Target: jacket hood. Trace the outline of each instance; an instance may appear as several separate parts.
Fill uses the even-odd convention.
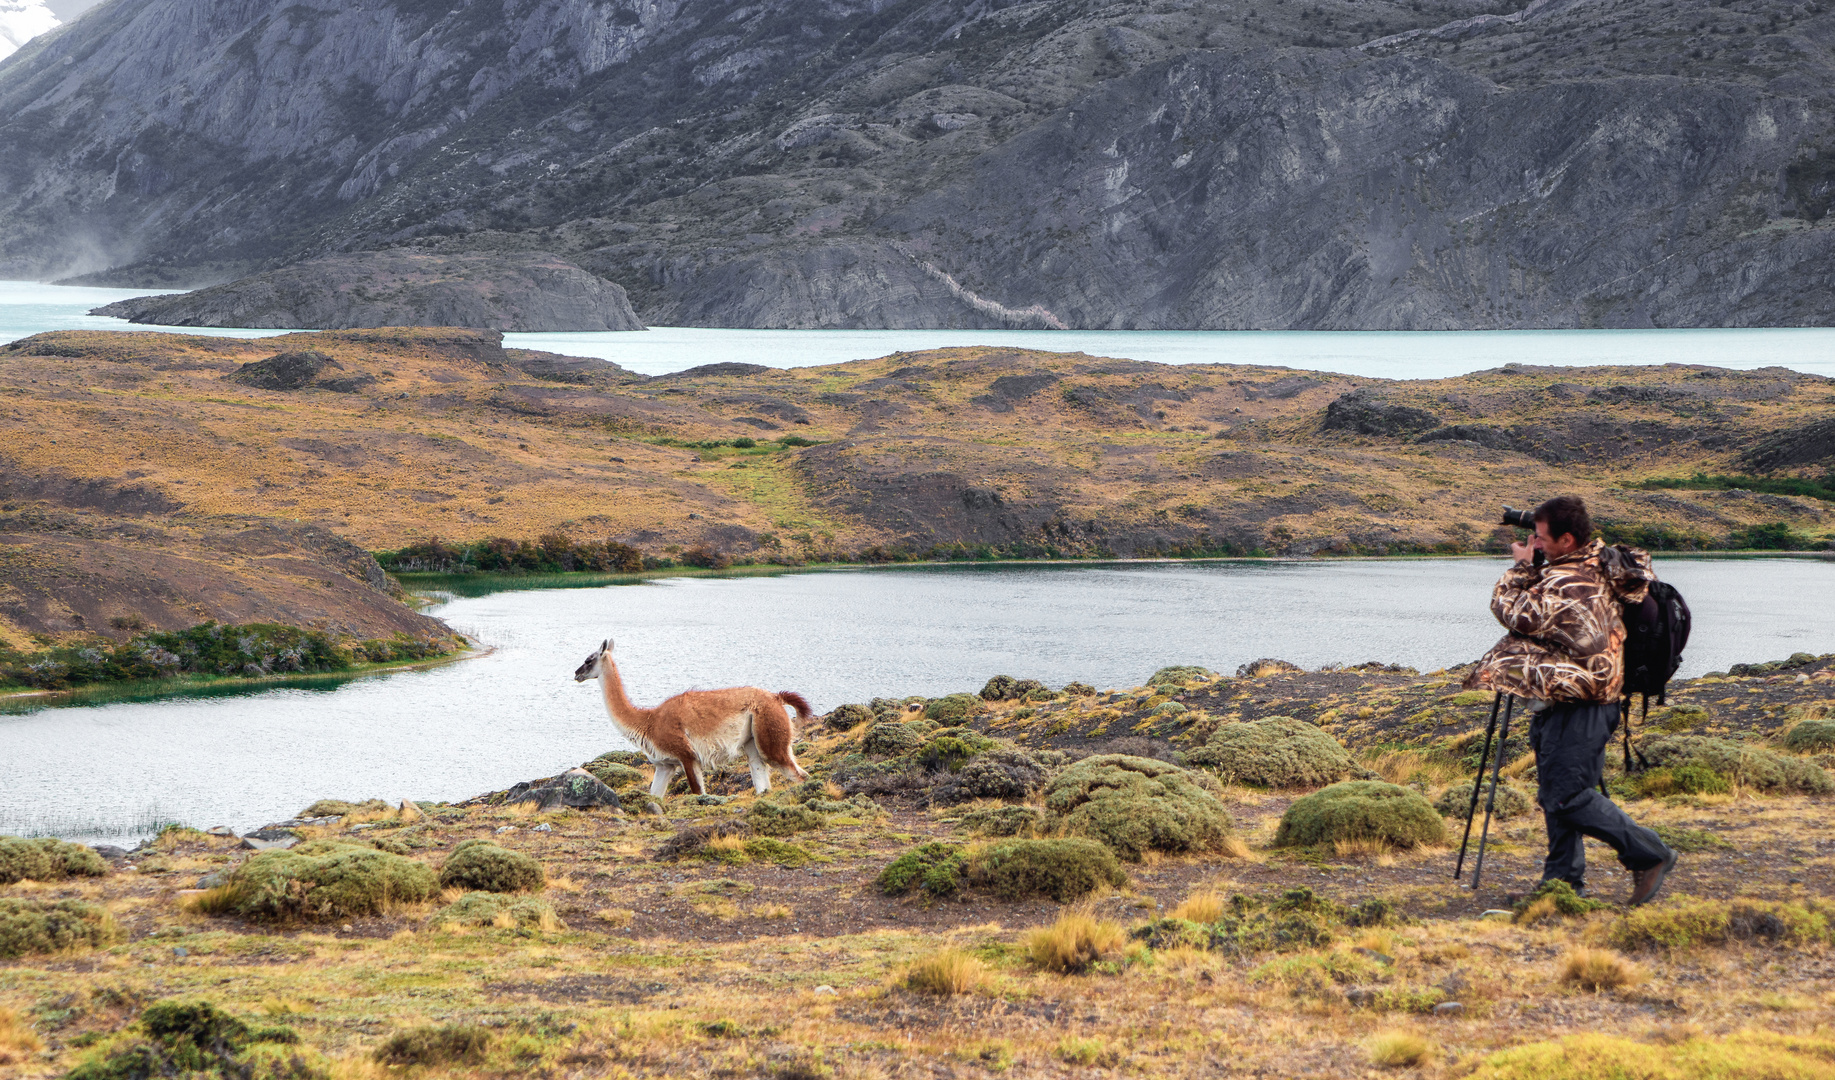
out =
[[[1625,545],[1607,545],[1597,538],[1586,547],[1590,557],[1596,559],[1603,577],[1615,600],[1622,604],[1642,603],[1650,585],[1657,580],[1648,553]]]

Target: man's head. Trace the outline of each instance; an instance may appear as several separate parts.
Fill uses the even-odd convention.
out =
[[[1531,514],[1536,525],[1533,546],[1544,551],[1548,558],[1553,559],[1569,554],[1588,543],[1592,537],[1592,527],[1589,515],[1583,500],[1576,496],[1563,495],[1550,499],[1537,506]]]

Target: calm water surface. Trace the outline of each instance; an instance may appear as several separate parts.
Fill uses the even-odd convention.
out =
[[[1055,687],[1077,678],[1105,688],[1139,685],[1160,665],[1195,662],[1228,673],[1247,660],[1272,656],[1311,666],[1376,659],[1428,670],[1476,658],[1499,635],[1486,607],[1499,560],[1443,560],[909,569],[815,573],[770,578],[665,580],[637,586],[500,593],[444,603],[433,612],[496,650],[484,657],[426,671],[238,695],[48,709],[0,717],[0,833],[43,832],[86,838],[133,836],[157,819],[246,829],[293,814],[319,797],[458,799],[559,770],[619,746],[593,684],[573,684],[572,669],[610,634],[633,698],[646,705],[685,688],[748,684],[805,692],[819,711],[873,696],[975,690],[994,673],[1038,678]],[[1763,559],[1745,561],[1659,560],[1659,572],[1688,596],[1697,624],[1682,674],[1691,676],[1738,662],[1835,651],[1835,562]]]
[[[644,332],[506,334],[505,345],[605,359],[646,375],[659,375],[707,363],[736,361],[788,369],[948,346],[995,345],[1170,363],[1260,364],[1394,379],[1443,378],[1507,364],[1570,365],[1691,363],[1745,369],[1776,365],[1835,377],[1835,328],[1586,331],[1358,332],[904,330],[768,330],[656,327]],[[143,326],[85,314],[89,309],[112,301],[157,291],[80,288],[0,281],[0,343],[51,330],[163,330],[219,336],[263,337],[290,331]]]

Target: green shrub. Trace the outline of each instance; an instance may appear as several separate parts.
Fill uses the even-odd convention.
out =
[[[933,733],[911,756],[914,764],[930,771],[945,770],[955,772],[972,757],[996,748],[999,743],[969,728],[961,727],[948,727]]]
[[[1835,943],[1834,908],[1825,900],[1779,902],[1745,898],[1726,900],[1703,900],[1678,898],[1663,905],[1631,909],[1612,926],[1607,937],[1612,946],[1626,950],[1656,948],[1676,949],[1733,942],[1752,942],[1799,947],[1807,945]]]
[[[826,726],[835,730],[849,730],[863,723],[871,723],[875,718],[874,711],[866,705],[858,704],[844,704],[831,711],[825,719]]]
[[[903,895],[919,887],[931,896],[940,898],[954,895],[962,886],[966,863],[961,846],[944,842],[928,842],[898,856],[879,875],[877,883],[882,892],[891,896]]]
[[[923,714],[925,718],[943,723],[958,723],[983,711],[984,707],[982,700],[976,694],[956,693],[928,701],[924,707]]]
[[[564,929],[551,904],[542,897],[516,897],[490,892],[468,892],[456,901],[437,912],[430,921],[435,926],[454,924],[465,927],[484,927],[494,925],[501,914],[507,914],[518,927],[537,927],[547,929]]]
[[[923,744],[925,737],[934,726],[917,722],[881,722],[874,724],[866,730],[862,743],[862,752],[870,756],[891,757],[901,757],[916,750]]]
[[[1461,782],[1448,787],[1434,801],[1434,809],[1443,816],[1462,820],[1466,818],[1471,805],[1473,787],[1471,783]],[[1515,817],[1536,809],[1532,797],[1508,783],[1499,782],[1494,804],[1494,816],[1504,819]],[[1481,820],[1490,799],[1490,784],[1488,776],[1480,786],[1476,813]]]
[[[828,822],[824,815],[804,805],[788,804],[762,801],[754,804],[747,814],[747,821],[756,833],[766,836],[784,836],[825,827]]]
[[[1356,768],[1347,750],[1328,733],[1314,725],[1278,715],[1261,720],[1222,724],[1207,743],[1187,755],[1188,764],[1208,768],[1239,783],[1275,788],[1294,787],[1315,787],[1342,779]]]
[[[1041,762],[1031,754],[1008,745],[997,744],[991,749],[977,754],[959,767],[951,776],[944,778],[932,787],[931,800],[934,804],[947,805],[979,799],[1023,799],[1038,791],[1045,781],[1047,773]]]
[[[1824,770],[1814,764],[1744,743],[1709,737],[1672,735],[1645,739],[1639,747],[1653,766],[1673,768],[1685,766],[1698,766],[1719,774],[1745,787],[1766,791],[1793,791],[1808,794],[1825,794],[1835,791],[1835,784]]]
[[[967,876],[970,883],[1008,901],[1044,895],[1060,903],[1072,902],[1104,885],[1120,888],[1128,881],[1112,850],[1102,844],[1079,838],[1054,838],[1050,839],[1011,839],[994,843],[973,853],[967,863]]]
[[[1209,679],[1217,677],[1218,673],[1202,666],[1190,665],[1164,667],[1155,672],[1147,681],[1147,685],[1151,687],[1177,688],[1188,682],[1198,679]]]
[[[1443,817],[1423,796],[1411,790],[1381,781],[1343,781],[1294,801],[1283,815],[1275,839],[1275,846],[1312,846],[1342,840],[1382,840],[1398,846],[1444,843],[1446,837]]]
[[[1655,798],[1679,794],[1725,794],[1731,791],[1731,781],[1725,776],[1701,764],[1684,764],[1669,768],[1649,769],[1632,777],[1629,783],[1638,797]]]
[[[36,953],[53,953],[85,947],[101,947],[113,943],[119,936],[115,922],[104,908],[84,901],[0,897],[0,958],[11,958]]]
[[[441,868],[439,882],[442,887],[491,892],[511,892],[540,890],[545,886],[545,875],[539,862],[529,855],[505,849],[486,840],[472,838],[456,846]]]
[[[230,873],[229,882],[198,897],[198,909],[215,914],[233,914],[256,920],[327,920],[385,913],[390,904],[423,902],[439,892],[440,881],[430,867],[411,859],[367,847],[339,844],[305,853],[298,850],[258,852]]]
[[[985,684],[978,696],[985,701],[1040,700],[1051,696],[1049,691],[1039,680],[1029,679],[1018,679],[1004,675],[995,675]]]
[[[160,1001],[148,1007],[140,1016],[139,1031],[70,1070],[64,1080],[145,1080],[149,1078],[182,1076],[190,1080],[319,1080],[327,1074],[293,1054],[274,1055],[261,1044],[292,1045],[299,1041],[296,1033],[286,1028],[254,1028],[209,1003]]]
[[[1010,805],[998,807],[976,809],[964,814],[960,820],[961,827],[970,832],[1000,837],[1022,836],[1034,834],[1042,830],[1046,816],[1037,809],[1028,806]]]
[[[1801,721],[1786,733],[1783,743],[1786,748],[1796,753],[1810,753],[1835,749],[1835,719],[1811,719]]]
[[[300,817],[308,818],[330,816],[345,816],[360,812],[385,812],[390,809],[389,804],[380,799],[371,799],[360,802],[354,802],[336,799],[320,799],[300,813]]]
[[[107,864],[96,851],[88,847],[52,838],[24,838],[0,835],[0,884],[11,884],[22,880],[57,881],[79,876],[101,876],[107,873]]]
[[[474,1025],[449,1025],[445,1026],[424,1026],[393,1034],[374,1051],[374,1060],[385,1064],[430,1066],[483,1063],[493,1037],[487,1029]]]
[[[1053,824],[1068,832],[1102,841],[1123,858],[1137,862],[1148,849],[1174,853],[1218,850],[1234,828],[1225,806],[1182,767],[1153,759],[1121,755],[1098,755],[1069,766],[1046,786],[1043,798]]]

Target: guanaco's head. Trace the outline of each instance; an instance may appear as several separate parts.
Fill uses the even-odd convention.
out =
[[[602,658],[610,653],[613,647],[613,640],[609,638],[603,641],[601,646],[582,663],[576,670],[574,677],[577,682],[599,678],[601,674],[601,666]]]

